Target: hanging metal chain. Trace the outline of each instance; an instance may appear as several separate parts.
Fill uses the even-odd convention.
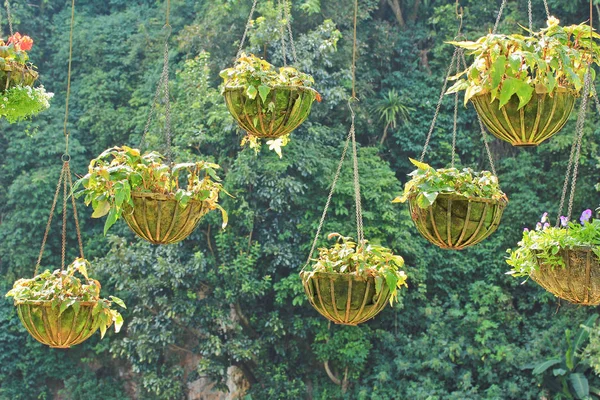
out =
[[[528,16],[529,28],[531,35],[533,32],[533,21],[532,4],[532,0],[528,0]]]
[[[63,164],[55,192],[48,219],[43,238],[39,255],[36,264],[34,272],[35,277],[38,273],[41,262],[47,241],[48,236],[51,226],[52,221],[57,203],[58,198],[61,187],[62,182],[64,178],[65,172],[65,164]]]
[[[550,14],[549,7],[547,1],[548,0],[543,0],[544,5],[547,18],[550,18],[551,15]]]
[[[502,1],[497,17],[495,24],[492,31],[493,34],[496,34],[501,18],[503,11],[506,5],[507,0],[502,0]]]
[[[287,60],[286,39],[286,35],[284,23],[284,8],[282,2],[282,0],[278,0],[278,20],[280,35],[281,45],[282,51],[282,55],[284,67],[287,67]]]
[[[358,162],[357,148],[355,130],[355,114],[350,103],[354,100],[350,98],[348,104],[351,114],[351,124],[350,131],[352,139],[353,161],[353,171],[356,215],[357,235],[357,241],[359,249],[364,243],[364,231],[362,211],[362,206],[359,175]]]
[[[288,3],[288,0],[283,0],[284,8],[284,17],[286,20],[288,33],[289,35],[289,40],[292,53],[293,60],[295,65],[297,65],[298,61],[296,51],[293,34],[291,24],[291,16],[290,3]]]
[[[451,167],[454,168],[455,166],[456,151],[456,147],[458,124],[458,117],[459,95],[458,90],[455,94],[454,105],[453,127],[452,136],[452,146],[451,163]],[[459,62],[456,62],[456,74],[460,73],[461,70]],[[463,52],[462,48],[460,48],[457,54],[458,58]]]
[[[73,39],[74,25],[75,0],[72,0],[71,5],[71,18],[70,22],[69,45],[68,72],[67,81],[67,88],[65,104],[64,130],[65,142],[65,155],[69,155],[69,134],[68,129],[69,107],[71,88],[72,64]]]
[[[62,237],[61,250],[61,271],[65,269],[66,261],[66,253],[67,231],[66,229],[67,225],[67,198],[68,194],[67,189],[67,183],[68,179],[63,175],[63,197],[62,220]],[[63,168],[65,171],[65,176],[69,172],[70,174],[69,163],[67,160],[64,164]]]
[[[11,9],[10,5],[8,0],[5,0],[5,3],[4,3],[7,13],[7,18],[9,26],[9,31],[11,36],[15,35],[14,34],[13,27],[13,23]]]
[[[487,132],[485,127],[478,113],[476,113],[477,118],[480,129],[482,136],[482,138],[488,159],[491,171],[493,175],[497,176],[495,165],[492,154],[489,144]],[[463,51],[460,55],[460,62],[462,62],[463,67],[466,71],[467,67],[466,59]]]
[[[259,0],[254,0],[249,15],[242,38],[240,42],[238,50],[236,55],[236,59],[238,59],[241,55],[244,44],[247,37],[248,32],[252,24],[252,18],[256,8],[257,2]]]
[[[157,104],[162,92],[165,106],[165,137],[167,146],[166,147],[166,160],[169,164],[172,160],[172,144],[171,121],[171,110],[169,84],[169,49],[168,44],[171,34],[171,27],[169,23],[170,7],[170,1],[167,2],[166,17],[166,21],[163,29],[167,32],[165,40],[163,56],[163,67],[157,86],[151,107],[140,143],[140,150],[143,149],[149,129],[155,113]]]
[[[419,161],[423,162],[424,158],[429,146],[430,140],[434,131],[437,120],[446,90],[448,84],[448,80],[457,61],[457,56],[459,51],[459,47],[455,47],[455,49],[449,66],[446,74],[442,88],[434,114],[430,127]]]
[[[585,84],[581,107],[576,126],[577,142],[577,146],[574,163],[573,176],[571,186],[571,191],[569,199],[567,219],[571,219],[577,180],[580,156],[581,152],[582,140],[584,133],[584,127],[586,116],[591,83],[591,66],[590,64],[585,80]]]
[[[569,162],[563,186],[563,190],[559,207],[557,219],[557,226],[558,226],[563,209],[569,182],[569,178],[572,168],[571,189],[569,199],[567,214],[567,219],[570,220],[572,215],[572,210],[578,174],[579,161],[581,152],[582,139],[584,134],[584,127],[591,87],[591,66],[588,66],[588,70],[585,77],[581,103],[576,126],[576,133],[571,151]]]
[[[73,194],[73,184],[71,172],[69,166],[67,172],[67,177],[70,190],[70,196],[72,203],[74,220],[75,220],[77,239],[81,258],[85,258],[84,254],[83,245],[78,215],[75,198]]]
[[[332,184],[324,209],[317,230],[306,264],[303,266],[302,271],[304,271],[306,267],[310,262],[316,248],[318,241],[331,201],[333,195],[336,187],[347,152],[352,136],[352,132],[349,132],[346,139],[345,145],[343,149],[342,153]]]

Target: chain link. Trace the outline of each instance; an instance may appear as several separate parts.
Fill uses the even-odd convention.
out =
[[[297,54],[296,51],[293,34],[291,24],[291,16],[290,3],[288,3],[288,0],[283,0],[284,4],[285,20],[286,18],[288,32],[289,36],[290,45],[292,53],[294,64],[298,64]]]
[[[533,19],[532,4],[532,0],[528,0],[528,16],[529,28],[531,35],[533,32]]]
[[[503,12],[506,5],[507,0],[502,0],[502,1],[497,17],[495,24],[492,31],[493,34],[496,34],[501,18]]]
[[[570,197],[569,196],[568,213],[567,217],[570,221],[572,215],[572,211],[577,180],[580,156],[581,152],[582,140],[584,133],[584,127],[586,116],[591,85],[591,65],[589,65],[585,80],[582,101],[576,127],[577,142],[577,146],[574,163]]]
[[[73,184],[71,172],[69,166],[67,177],[70,190],[70,195],[72,202],[74,220],[75,220],[76,231],[79,249],[81,258],[85,258],[84,254],[82,238],[80,229],[80,225],[78,215],[76,204],[75,197],[73,193]]]
[[[331,202],[332,197],[334,193],[341,171],[347,152],[352,136],[352,132],[350,131],[347,136],[347,137],[337,169],[333,179],[331,188],[325,205],[320,221],[306,264],[303,266],[302,271],[304,271],[306,267],[310,262],[316,248],[319,237],[326,218],[327,212]]]
[[[236,55],[236,59],[237,59],[241,56],[242,50],[246,40],[249,29],[252,24],[252,18],[256,8],[257,2],[259,0],[254,0],[249,15],[241,41]]]
[[[543,0],[544,5],[547,18],[550,18],[551,15],[550,14],[549,7],[547,1],[548,0]]]
[[[64,177],[65,171],[65,167],[63,163],[55,192],[46,227],[41,246],[41,248],[36,264],[34,272],[35,277],[38,273],[39,267],[40,267],[44,251],[51,225],[57,203],[61,186],[62,181]]]
[[[356,217],[357,229],[357,242],[359,248],[364,244],[364,231],[362,211],[362,206],[359,175],[358,162],[357,148],[355,130],[355,114],[351,104],[352,98],[348,104],[351,114],[351,124],[350,131],[352,139],[353,161],[353,171],[355,198]]]
[[[8,0],[5,0],[5,6],[7,13],[7,19],[9,26],[10,35],[13,36],[14,34],[13,27],[13,23],[11,10],[10,5]]]
[[[284,13],[282,0],[278,0],[278,20],[280,35],[281,45],[282,51],[282,55],[284,67],[287,67],[287,59],[286,40],[285,27],[283,23],[284,17]]]
[[[459,96],[459,92],[455,92],[454,107],[453,127],[452,136],[452,145],[451,164],[452,169],[455,167],[456,149],[457,134],[458,124],[458,116]],[[456,63],[456,74],[460,73],[461,69],[458,61]],[[463,53],[462,48],[457,53],[457,61],[458,60],[459,55]]]
[[[65,171],[63,178],[63,197],[62,220],[62,236],[61,251],[61,270],[65,270],[66,254],[66,249],[67,233],[66,229],[67,225],[67,198],[68,194],[67,189],[67,181],[66,174],[70,172],[69,166],[69,162],[67,160],[63,167]]]
[[[449,77],[450,79],[451,74],[457,60],[457,56],[459,51],[459,47],[455,47],[454,53],[452,57],[451,62],[448,68],[440,94],[438,101],[430,127],[419,161],[423,162],[426,153],[434,130],[446,90]]]

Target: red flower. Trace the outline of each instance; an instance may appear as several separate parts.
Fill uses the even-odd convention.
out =
[[[31,50],[33,44],[33,40],[28,36],[25,36],[21,39],[20,46],[23,51],[27,51]]]

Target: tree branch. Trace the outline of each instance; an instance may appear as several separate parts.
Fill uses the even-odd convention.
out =
[[[329,366],[329,362],[327,359],[324,363],[324,367],[327,374],[334,384],[335,384],[341,387],[342,383],[339,378],[336,377],[331,370]]]
[[[395,16],[400,27],[404,30],[406,26],[406,22],[405,22],[399,0],[386,0],[387,3],[390,7],[395,15]]]

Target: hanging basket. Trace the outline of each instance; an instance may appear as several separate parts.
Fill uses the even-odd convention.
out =
[[[176,243],[188,237],[196,227],[203,216],[209,212],[209,208],[204,206],[204,202],[192,200],[187,203],[186,207],[182,207],[179,202],[172,196],[154,193],[132,193],[134,208],[126,207],[123,211],[123,217],[131,229],[140,237],[154,244],[171,244]]]
[[[518,111],[519,101],[517,95],[513,96],[505,106],[499,109],[499,99],[491,101],[491,93],[477,95],[471,98],[476,110],[483,122],[493,135],[500,139],[508,142],[514,146],[537,146],[554,135],[561,130],[568,120],[574,107],[576,96],[566,89],[557,91],[551,96],[546,93],[535,93],[529,103]]]
[[[375,280],[372,276],[365,279],[355,275],[320,272],[302,272],[301,276],[304,288],[311,305],[323,316],[337,324],[350,325],[357,325],[373,318],[383,310],[392,295],[384,281],[380,295],[375,294]]]
[[[507,200],[497,200],[478,198],[467,198],[463,196],[452,194],[440,194],[432,206],[424,209],[419,207],[416,202],[416,194],[410,197],[409,202],[411,217],[417,229],[427,240],[441,248],[459,250],[479,243],[492,234],[498,228],[504,210],[507,204]]]
[[[0,70],[0,91],[4,91],[16,86],[32,86],[38,77],[38,73],[30,67],[26,65],[22,65],[14,62],[7,62]]]
[[[562,249],[559,253],[563,259],[565,266],[548,265],[538,257],[538,263],[539,269],[535,269],[530,275],[532,279],[545,289],[560,298],[568,301],[574,304],[583,305],[595,306],[600,304],[600,261],[591,248],[581,247],[572,249]]]
[[[299,86],[278,86],[273,88],[267,96],[267,101],[263,103],[261,96],[257,95],[255,99],[251,99],[247,96],[245,87],[225,87],[224,94],[228,110],[238,123],[240,127],[253,136],[260,138],[277,138],[289,134],[301,124],[307,118],[310,113],[312,105],[317,96],[317,92],[311,88]],[[269,109],[271,103],[275,105]]]
[[[76,313],[73,307],[68,307],[59,317],[60,303],[52,308],[52,301],[21,301],[15,303],[20,320],[29,333],[38,341],[53,348],[68,348],[81,343],[86,340],[99,329],[101,322],[99,316],[100,314],[93,315],[93,310],[97,302],[81,302],[79,310]]]

